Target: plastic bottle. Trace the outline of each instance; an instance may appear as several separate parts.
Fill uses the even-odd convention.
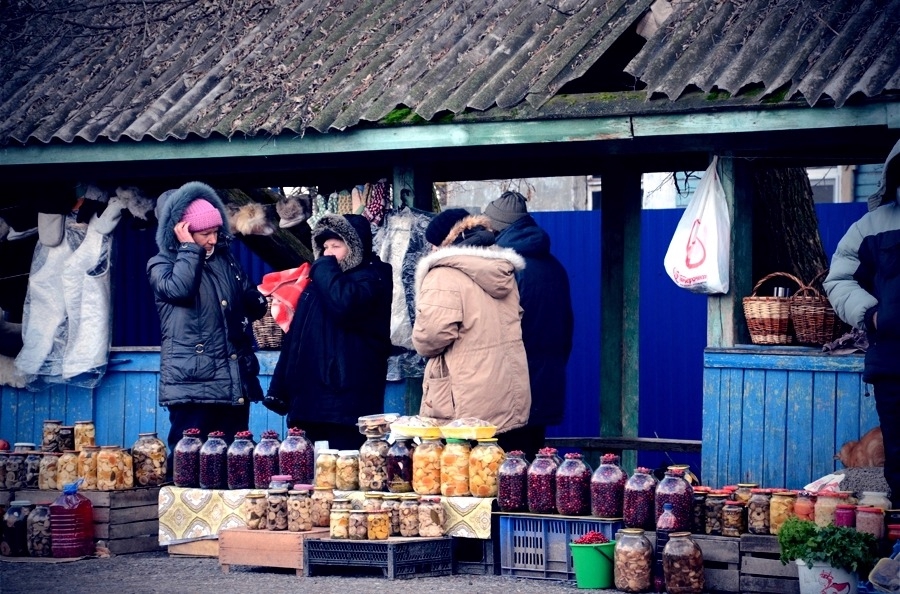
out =
[[[77,492],[80,482],[70,483],[63,486],[63,493],[50,505],[51,523],[51,537],[52,557],[59,558],[79,557],[94,554],[94,540],[93,508],[90,500]]]

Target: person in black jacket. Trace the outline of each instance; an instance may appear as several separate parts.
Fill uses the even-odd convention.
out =
[[[200,182],[191,182],[162,195],[157,206],[159,225],[155,238],[160,252],[148,261],[147,269],[161,323],[159,404],[168,408],[171,426],[167,444],[172,452],[185,429],[199,428],[202,436],[219,429],[229,442],[237,432],[248,429],[250,401],[261,401],[263,394],[258,379],[259,363],[254,352],[250,322],[265,315],[266,302],[229,250],[231,238],[226,225],[226,212],[222,201],[211,187]]]
[[[525,427],[511,431],[501,436],[501,444],[506,451],[517,449],[532,457],[544,444],[547,426],[562,423],[566,397],[566,368],[572,348],[574,322],[568,275],[564,267],[550,251],[550,237],[527,212],[526,198],[518,192],[508,191],[487,205],[485,212],[498,234],[496,240],[498,246],[511,248],[525,258],[526,266],[516,274],[520,297],[520,304],[524,311],[522,321],[522,334],[527,357],[532,399],[529,421]]]
[[[392,292],[392,267],[378,258],[372,251],[372,236],[370,222],[360,215],[339,215],[327,214],[318,221],[312,233],[314,260],[309,273],[311,283],[304,291],[285,337],[264,405],[280,414],[287,414],[289,426],[303,428],[311,440],[328,440],[331,447],[342,449],[357,449],[363,439],[356,425],[358,417],[383,411],[388,356],[390,351],[390,323]]]

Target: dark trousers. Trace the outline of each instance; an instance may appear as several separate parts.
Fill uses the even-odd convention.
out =
[[[314,443],[318,441],[328,441],[330,449],[349,450],[358,449],[366,441],[366,437],[360,433],[356,425],[348,425],[332,423],[296,421],[290,418],[287,425],[292,428],[299,428],[305,431],[307,439]]]
[[[200,429],[200,439],[204,441],[210,432],[217,431],[223,431],[225,442],[230,444],[233,440],[236,433],[240,431],[248,430],[250,409],[249,405],[236,406],[224,404],[203,404],[189,403],[172,405],[168,407],[171,426],[168,436],[169,458],[169,476],[171,476],[171,468],[175,446],[182,437],[184,431],[193,428]]]
[[[533,460],[538,450],[544,447],[546,430],[546,426],[538,425],[529,425],[524,427],[506,432],[498,435],[498,443],[505,452],[509,452],[515,450],[523,451],[528,460]]]
[[[894,508],[900,507],[900,381],[880,381],[873,384],[873,389],[876,407],[883,436],[885,455],[884,475],[891,492],[891,498]]]

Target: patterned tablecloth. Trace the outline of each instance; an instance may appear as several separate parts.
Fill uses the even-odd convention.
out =
[[[205,539],[217,539],[219,530],[246,526],[247,520],[241,505],[245,497],[252,490],[212,490],[166,486],[160,489],[158,514],[159,520],[159,545],[164,546]]]

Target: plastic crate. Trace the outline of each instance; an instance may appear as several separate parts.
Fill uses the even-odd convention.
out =
[[[574,518],[555,516],[518,515],[500,516],[500,533],[501,575],[537,579],[574,580],[574,567],[568,544],[592,530],[603,534],[612,542],[617,531],[623,527],[622,521],[604,521],[594,518]]]
[[[500,571],[499,564],[499,540],[496,536],[490,539],[481,539],[462,537],[453,537],[453,548],[454,574],[473,575],[499,575]]]
[[[452,558],[452,537],[428,538],[418,538],[393,538],[383,541],[369,541],[322,539],[308,539],[304,542],[305,576],[310,577],[330,570],[345,573],[349,567],[354,572],[369,570],[379,570],[383,576],[391,579],[440,576],[451,575],[453,563]]]

